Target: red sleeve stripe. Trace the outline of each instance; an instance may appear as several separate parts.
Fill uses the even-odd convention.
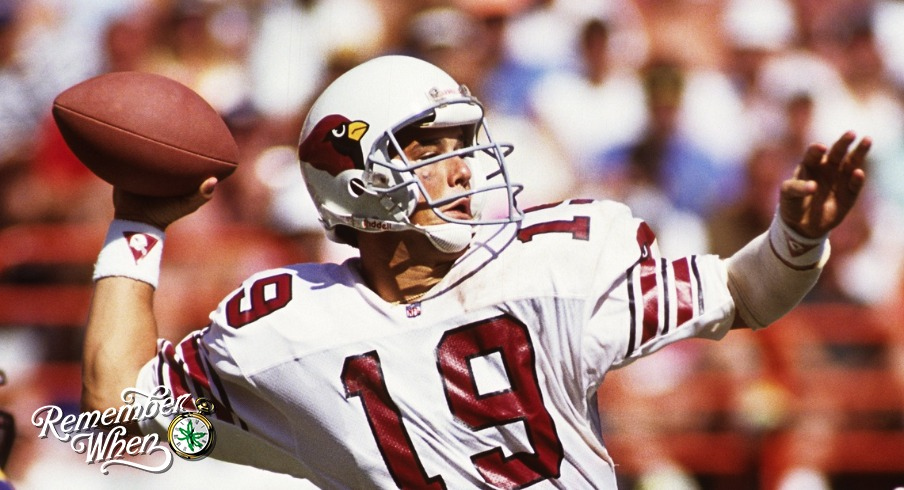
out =
[[[626,271],[630,320],[629,340],[626,354],[629,358],[636,349],[657,336],[668,334],[671,329],[682,326],[704,311],[704,299],[696,255],[670,262],[653,256],[652,251],[655,235],[645,223],[641,223],[637,231],[637,242],[640,247],[640,256],[635,264]]]
[[[183,372],[180,361],[176,357],[175,347],[170,342],[165,342],[162,349],[159,350],[158,357],[158,380],[160,384],[168,386],[172,391],[175,398],[189,393],[188,384]]]
[[[210,379],[214,386],[219,397],[216,402],[223,410],[219,413],[214,412],[218,417],[228,423],[237,424],[244,430],[249,430],[246,424],[233,410],[229,398],[220,378],[209,361],[209,356],[206,345],[200,343],[199,347],[204,353],[200,358],[209,374]]]
[[[660,259],[661,270],[660,271],[660,275],[662,283],[662,290],[668,292],[663,295],[663,305],[662,334],[664,335],[669,332],[670,327],[672,295],[668,293],[670,290],[669,281],[669,274],[670,270],[669,263],[664,259]]]
[[[677,323],[678,327],[691,319],[693,315],[693,291],[691,281],[689,259],[685,258],[672,262],[672,266],[674,271],[675,281],[677,309]]]
[[[206,358],[206,353],[202,353],[200,338],[202,333],[198,332],[183,341],[180,345],[180,349],[186,364],[186,370],[196,386],[196,393],[200,393],[213,401],[215,409],[214,415],[219,419],[229,423],[234,423],[231,407],[217,396],[224,393],[219,385],[217,395],[211,390],[210,379],[214,373]]]
[[[635,348],[638,317],[640,318],[642,327],[640,345],[655,336],[658,325],[658,301],[656,289],[656,265],[655,260],[652,256],[652,246],[655,240],[655,235],[646,223],[641,222],[636,232],[636,241],[640,249],[640,256],[637,262],[626,271],[629,301],[630,321],[629,342],[626,355],[630,358]],[[642,307],[638,309],[635,287],[635,280],[634,275],[640,267],[638,281],[640,286],[639,297]]]
[[[628,358],[632,356],[635,346],[636,336],[637,308],[635,298],[633,272],[634,268],[633,267],[626,272],[628,297],[629,321],[629,338],[626,356]]]
[[[197,355],[196,342],[194,335],[183,340],[176,348],[177,358],[182,369],[183,375],[187,374],[187,380],[191,382],[193,397],[204,397],[216,401],[212,395],[206,375],[201,368]]]
[[[167,386],[171,389],[175,398],[189,393],[194,397],[201,396],[208,397],[214,402],[215,410],[214,415],[219,419],[227,423],[235,424],[237,419],[238,423],[244,430],[248,430],[246,423],[234,414],[220,380],[209,361],[206,349],[200,341],[201,332],[187,338],[176,347],[168,341],[162,340],[158,343],[157,378],[158,384]],[[209,380],[213,381],[217,394],[211,390]],[[190,379],[194,389],[189,389],[189,379]],[[188,372],[189,378],[185,376]]]
[[[670,263],[663,259],[654,259],[645,248],[639,261],[627,271],[628,304],[630,316],[630,326],[628,348],[625,356],[630,357],[636,349],[657,336],[668,334],[671,328],[678,328],[703,312],[703,293],[695,256],[680,259]]]
[[[197,333],[183,340],[179,345],[178,349],[184,362],[186,372],[195,385],[199,394],[203,393],[203,395],[210,393],[210,385],[206,375],[201,366],[201,362],[197,346]]]
[[[658,273],[655,267],[640,262],[626,272],[627,282],[630,318],[629,323],[629,340],[626,356],[630,357],[635,349],[655,337],[659,329],[659,297],[660,289],[657,285],[657,277]]]
[[[166,341],[161,339],[162,340],[158,340],[157,354],[156,379],[156,384],[159,386],[165,384],[163,380],[164,380],[163,370],[165,363],[163,352],[165,347]]]
[[[657,286],[657,278],[658,272],[656,266],[656,261],[649,257],[640,264],[640,283],[643,305],[643,327],[640,341],[641,345],[645,343],[657,334],[659,326],[659,298],[660,290]]]
[[[636,239],[641,253],[636,263],[626,271],[630,320],[629,342],[626,354],[629,358],[636,349],[658,336],[668,334],[670,330],[685,324],[704,311],[703,292],[695,256],[683,258],[670,263],[665,260],[653,256],[653,246],[656,236],[645,222],[638,226]]]

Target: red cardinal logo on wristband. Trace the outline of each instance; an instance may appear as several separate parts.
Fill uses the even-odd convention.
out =
[[[158,242],[158,239],[148,234],[136,232],[124,232],[123,234],[127,241],[129,247],[137,265],[145,256],[146,257]]]
[[[798,257],[814,249],[818,244],[812,244],[810,245],[804,244],[796,240],[786,233],[785,234],[786,241],[790,253],[792,257]]]

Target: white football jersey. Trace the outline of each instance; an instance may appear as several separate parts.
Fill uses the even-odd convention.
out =
[[[176,345],[161,340],[158,356],[143,368],[138,387],[149,389],[165,384],[178,395],[187,392],[213,400],[217,410],[214,421],[219,437],[213,456],[307,478],[323,488],[615,488],[614,465],[600,436],[595,393],[606,372],[678,340],[691,337],[721,338],[730,327],[734,313],[723,262],[716,256],[695,256],[669,261],[659,257],[651,230],[618,203],[576,200],[527,211],[522,223],[480,227],[474,244],[420,303],[388,304],[364,284],[355,259],[342,264],[302,264],[255,274],[218,306],[210,325]]]

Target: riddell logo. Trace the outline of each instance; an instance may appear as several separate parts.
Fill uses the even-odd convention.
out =
[[[446,88],[434,87],[429,90],[429,96],[435,101],[439,101],[451,97],[468,96],[469,92],[467,88],[463,86],[454,89],[452,88]]]
[[[364,220],[363,225],[364,229],[388,230],[392,229],[391,228],[391,224],[385,222],[370,220]]]
[[[136,264],[146,257],[159,241],[158,239],[148,234],[135,232],[124,232],[123,234],[127,241],[130,250],[135,260]]]

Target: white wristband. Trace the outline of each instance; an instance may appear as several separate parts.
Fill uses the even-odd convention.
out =
[[[93,280],[114,276],[125,277],[148,283],[156,289],[158,284],[164,237],[164,232],[156,227],[143,223],[117,219],[112,222],[108,230],[104,245],[99,255],[94,269]]]
[[[789,267],[794,269],[803,270],[821,267],[829,257],[829,249],[827,237],[811,238],[803,236],[792,229],[776,214],[769,230],[769,239],[773,252]]]

